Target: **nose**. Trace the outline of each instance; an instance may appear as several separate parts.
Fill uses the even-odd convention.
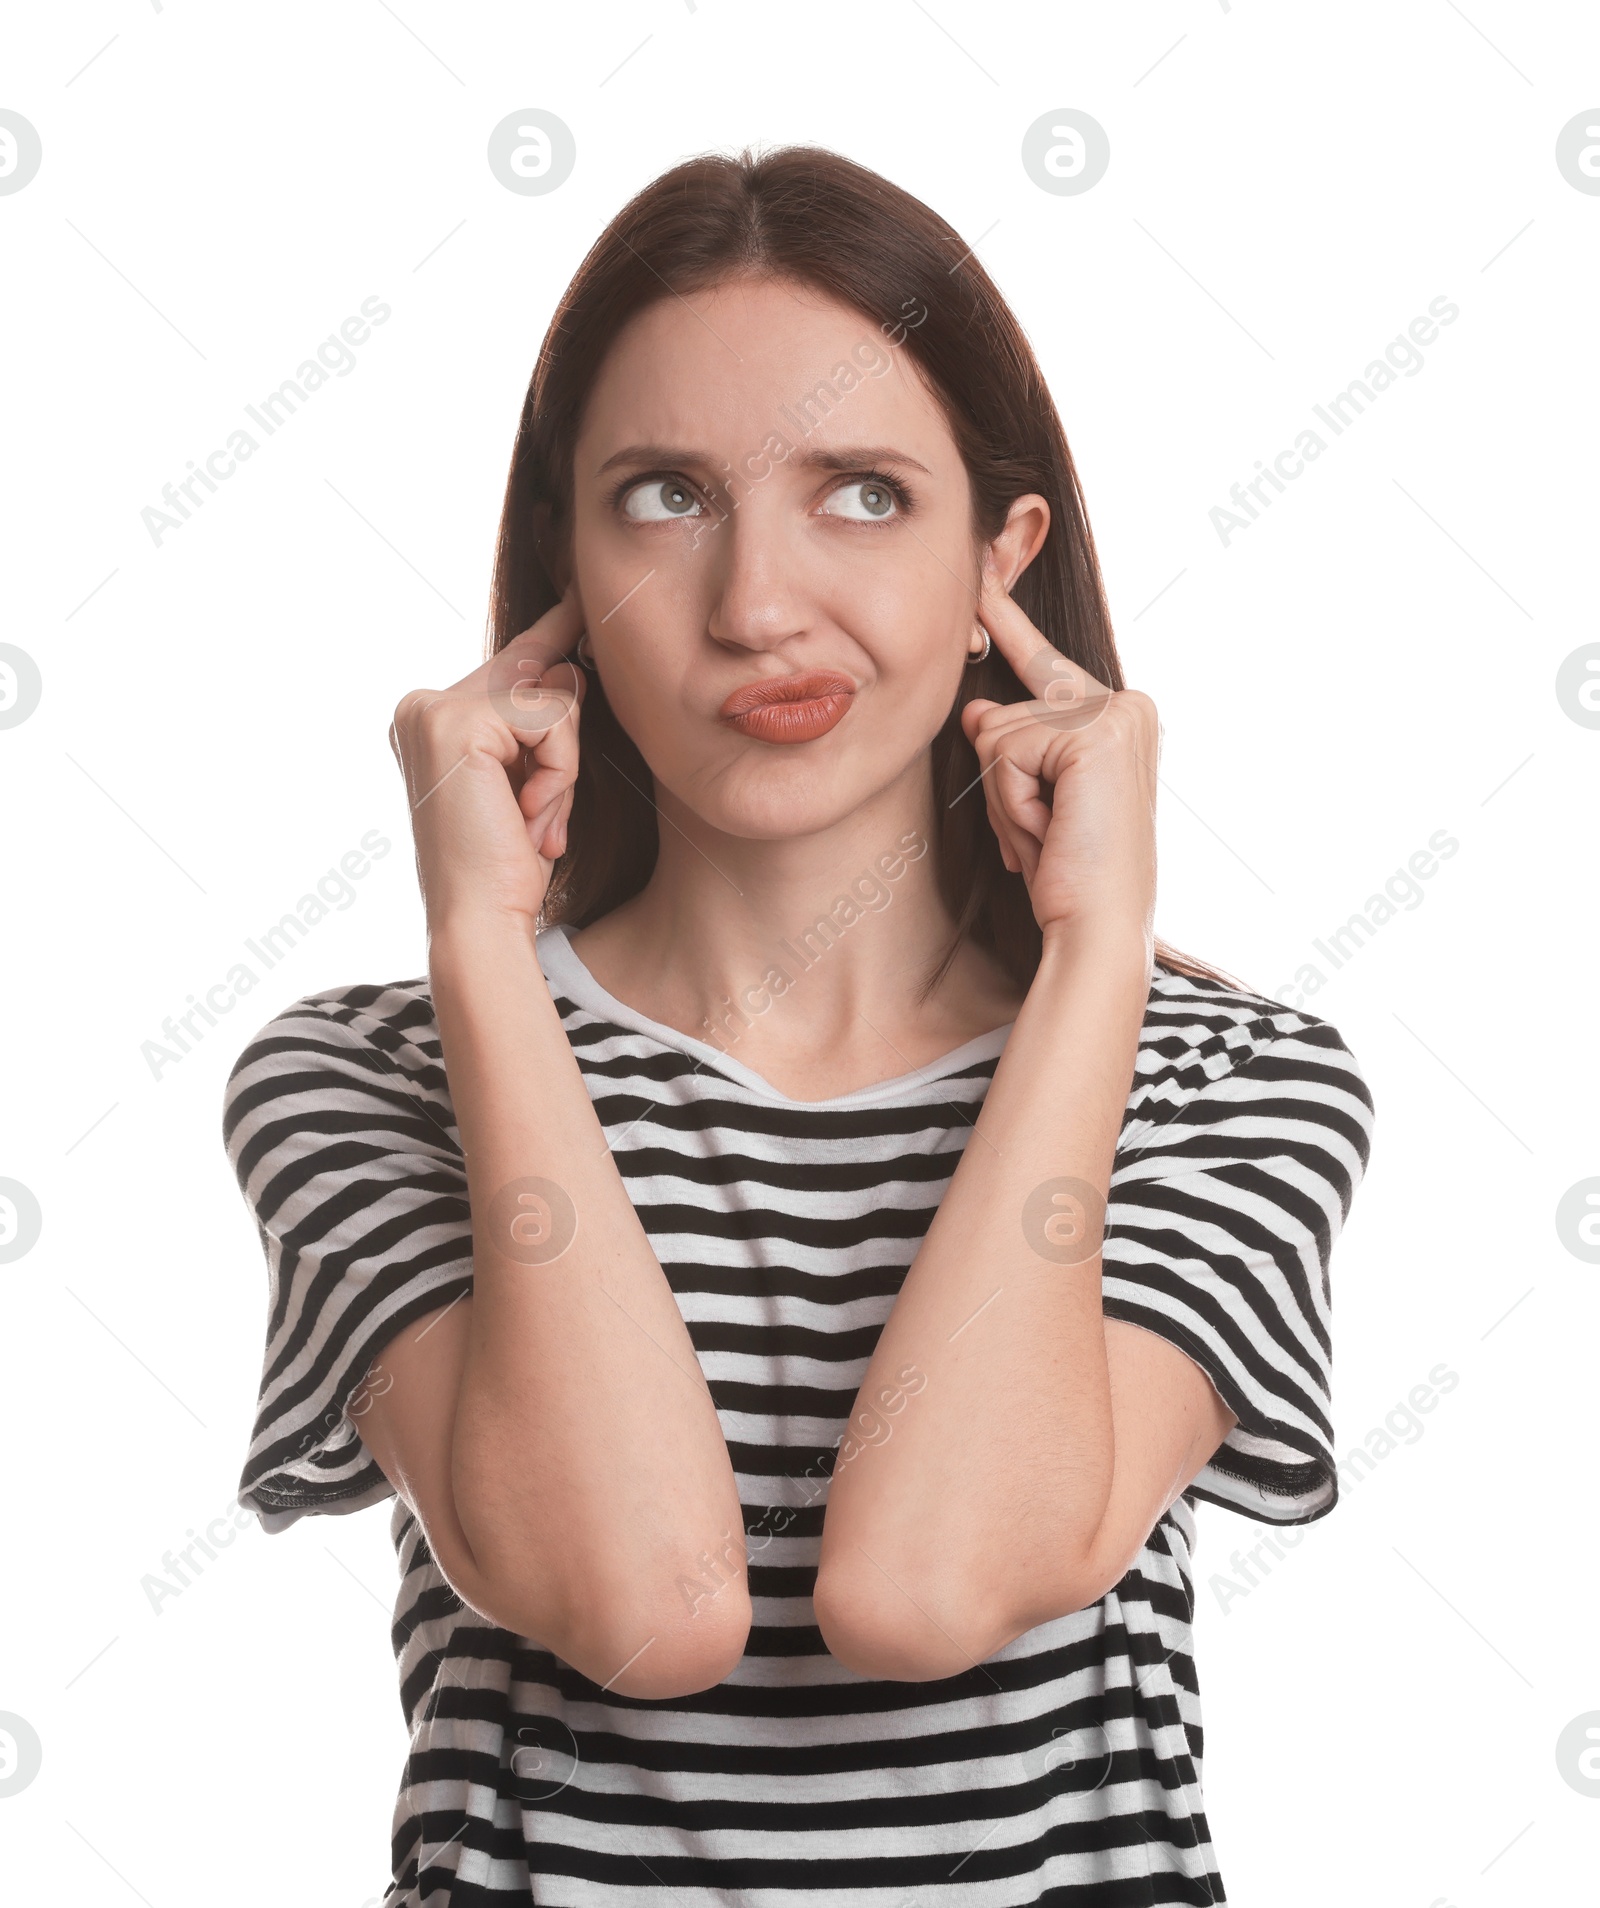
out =
[[[804,633],[811,621],[801,576],[799,553],[792,548],[774,509],[762,510],[762,504],[776,502],[753,495],[726,516],[712,534],[713,598],[707,626],[712,639],[727,646],[759,651],[774,649],[790,638]]]

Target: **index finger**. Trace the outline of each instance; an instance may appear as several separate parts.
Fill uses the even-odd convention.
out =
[[[583,632],[584,618],[575,595],[571,592],[490,658],[484,669],[484,687],[497,713],[516,733],[541,732],[563,719],[580,689],[582,681],[568,655]],[[571,692],[544,688],[544,678],[562,661],[573,671],[574,680]]]
[[[978,617],[1034,699],[1047,705],[1045,719],[1060,727],[1080,726],[1096,719],[1114,692],[1050,642],[1006,591],[997,574],[986,567],[977,607]]]
[[[555,662],[565,658],[573,648],[584,627],[583,614],[574,591],[570,591],[531,625],[504,645],[492,662],[511,657],[511,673],[526,676],[541,674]]]

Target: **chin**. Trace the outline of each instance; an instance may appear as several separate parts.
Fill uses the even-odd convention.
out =
[[[850,818],[876,790],[841,777],[839,764],[797,760],[792,750],[772,751],[757,759],[745,759],[724,766],[713,785],[695,785],[685,803],[706,825],[734,838],[754,840],[781,840],[817,834]]]

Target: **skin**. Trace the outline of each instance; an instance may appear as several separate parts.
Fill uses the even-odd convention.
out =
[[[858,1674],[910,1681],[957,1674],[1033,1626],[1102,1598],[1235,1422],[1201,1370],[1172,1344],[1101,1314],[1098,1229],[1151,975],[1158,719],[1146,696],[1108,690],[1063,664],[1007,593],[1050,531],[1046,501],[1024,495],[988,548],[973,533],[970,488],[945,419],[910,363],[857,314],[792,285],[739,281],[641,313],[609,353],[582,421],[569,541],[542,527],[565,600],[494,660],[446,692],[416,691],[397,708],[393,737],[411,797],[434,996],[474,1207],[474,1295],[391,1340],[360,1426],[369,1450],[420,1516],[444,1572],[470,1604],[628,1694],[671,1695],[711,1686],[738,1662],[750,1622],[741,1519],[726,1447],[681,1315],[623,1189],[533,953],[534,926],[571,808],[585,679],[566,658],[585,629],[610,701],[652,770],[661,860],[641,896],[573,937],[601,985],[650,1017],[703,1039],[724,998],[764,973],[777,942],[831,908],[852,878],[933,819],[927,752],[985,629],[1038,699],[963,710],[1002,854],[1025,877],[1045,949],[1026,994],[971,946],[928,999],[918,987],[953,929],[923,855],[784,997],[740,1026],[730,1050],[791,1098],[822,1099],[911,1071],[993,1027],[1016,1021],[971,1138],[882,1332],[857,1403],[869,1415],[908,1361],[927,1377],[881,1441],[853,1446],[830,1485],[813,1607],[829,1650]],[[764,744],[718,721],[722,698],[744,682],[819,667],[843,670],[858,687],[843,723],[805,745]],[[487,1218],[501,1187],[535,1173],[570,1196],[579,1227],[556,1272],[507,1258]],[[1033,1251],[1019,1219],[1039,1186],[1066,1177],[1087,1186],[1083,1255],[1064,1266]],[[777,420],[823,377],[884,358],[808,436]],[[778,427],[797,448],[740,490],[725,481]],[[687,1611],[675,1585],[720,1558],[727,1586]],[[907,493],[874,514],[873,485]]]
[[[781,938],[833,908],[847,883],[911,830],[926,841],[934,823],[926,754],[956,695],[969,646],[980,647],[971,582],[977,567],[968,478],[942,413],[908,358],[859,315],[791,286],[734,283],[697,302],[703,324],[668,299],[631,324],[598,378],[577,445],[571,577],[608,699],[651,766],[661,815],[659,866],[643,894],[572,938],[575,949],[603,985],[657,1020],[702,1038],[722,1002],[766,974]],[[738,1057],[793,1098],[825,1098],[901,1074],[1014,1017],[1021,998],[999,965],[968,944],[932,1003],[915,1004],[916,970],[952,930],[934,889],[930,856],[894,886],[894,904],[857,923],[786,1005],[730,1029]],[[852,710],[834,731],[803,747],[756,743],[716,720],[725,695],[747,681],[815,668],[838,668],[859,685]],[[619,484],[667,471],[694,486],[693,516],[635,521],[613,500]],[[1007,566],[1018,574],[1045,536],[1049,511],[1041,497],[1019,498],[1002,540]],[[805,438],[783,412],[842,364],[858,381]],[[873,470],[904,485],[910,498],[876,521],[866,513],[860,478]],[[777,463],[761,451],[779,431],[796,451]],[[727,481],[727,467],[768,473],[748,482]],[[660,507],[641,483],[635,507]]]

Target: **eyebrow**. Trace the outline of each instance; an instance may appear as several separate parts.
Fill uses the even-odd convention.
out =
[[[932,475],[924,464],[892,446],[852,446],[831,450],[819,448],[783,460],[796,462],[805,467],[824,470],[853,470],[872,467],[884,463],[902,464],[927,475]]]
[[[899,449],[881,445],[849,445],[836,448],[797,449],[781,461],[816,470],[853,471],[887,463],[902,465],[931,476],[927,466]],[[598,467],[597,477],[624,464],[638,464],[645,467],[698,465],[704,468],[720,470],[724,461],[707,453],[664,444],[639,444],[623,448]]]

